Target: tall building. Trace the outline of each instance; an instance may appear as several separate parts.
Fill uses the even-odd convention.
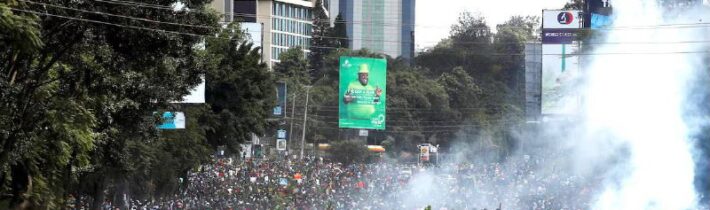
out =
[[[251,37],[254,42],[261,42],[262,52],[262,60],[271,67],[278,62],[281,54],[291,47],[301,46],[307,54],[310,46],[312,25],[312,11],[316,0],[215,0],[211,4],[216,11],[224,15],[223,20],[225,22],[237,21],[242,22],[243,27]]]
[[[339,12],[343,14],[347,27],[347,34],[350,41],[350,48],[356,50],[365,48],[375,52],[383,53],[395,57],[402,57],[408,59],[414,58],[414,40],[415,12],[416,0],[339,0]],[[337,14],[331,14],[331,16],[337,16]]]
[[[243,22],[256,22],[257,0],[215,0],[210,3],[212,8],[222,15],[222,22],[230,22],[234,21]]]
[[[264,40],[271,40],[265,42],[263,54],[266,62],[269,62],[269,66],[273,66],[279,59],[280,55],[288,49],[292,47],[301,46],[307,54],[310,46],[313,22],[312,19],[312,10],[316,0],[259,0],[259,13],[268,15],[259,15],[257,21],[264,24]]]
[[[525,82],[524,86],[525,108],[526,121],[539,121],[541,116],[541,100],[542,62],[542,43],[532,43],[525,43],[525,54],[524,77]]]
[[[263,37],[263,25],[257,21],[257,12],[258,0],[215,0],[210,3],[212,8],[220,14],[221,18],[220,22],[225,25],[231,22],[240,22],[241,29],[245,31],[253,43],[255,47],[261,47],[264,42]]]
[[[340,0],[323,0],[324,7],[328,13],[331,24],[331,26],[334,26],[334,23],[337,16],[340,12]]]

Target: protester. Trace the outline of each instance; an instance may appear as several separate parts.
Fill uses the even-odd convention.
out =
[[[505,163],[475,164],[467,163],[445,164],[425,168],[416,164],[374,163],[345,166],[338,163],[322,163],[322,161],[258,160],[236,161],[230,158],[215,158],[212,164],[203,165],[200,169],[190,172],[182,183],[186,184],[172,197],[160,200],[134,200],[130,203],[131,209],[147,210],[152,209],[186,210],[197,209],[421,209],[429,205],[436,209],[589,209],[589,182],[583,182],[577,177],[559,172],[541,174],[531,169],[542,168],[540,164],[546,164],[543,159],[531,159],[527,157]],[[115,202],[106,199],[102,209],[116,209]],[[421,190],[417,185],[433,184],[433,189]],[[433,180],[422,182],[417,178],[426,177],[430,174]]]

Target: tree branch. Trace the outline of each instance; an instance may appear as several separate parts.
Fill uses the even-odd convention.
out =
[[[50,69],[69,49],[73,48],[73,46],[79,42],[80,38],[84,38],[84,33],[88,30],[85,28],[79,33],[71,39],[72,40],[62,47],[64,48],[54,53],[50,61],[43,65],[41,61],[37,66],[41,66],[36,70],[40,72],[40,77]],[[42,57],[46,57],[46,52]]]

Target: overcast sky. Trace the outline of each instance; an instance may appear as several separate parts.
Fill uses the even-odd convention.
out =
[[[541,16],[542,9],[561,9],[568,0],[418,0],[416,3],[416,26],[415,30],[416,48],[418,49],[435,45],[438,41],[448,36],[450,30],[450,26],[455,23],[460,13],[464,11],[468,11],[482,14],[488,21],[488,25],[494,28],[496,24],[505,22],[510,16],[517,15],[532,15]]]

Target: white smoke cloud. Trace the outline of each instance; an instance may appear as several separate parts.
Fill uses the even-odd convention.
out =
[[[691,98],[693,84],[702,73],[707,64],[703,62],[703,52],[708,46],[700,41],[707,41],[710,29],[693,24],[710,19],[710,13],[685,8],[681,11],[659,7],[655,1],[639,0],[617,0],[613,2],[615,19],[610,30],[602,30],[604,39],[593,41],[607,44],[595,44],[590,56],[584,58],[583,77],[579,92],[584,96],[583,107],[578,116],[543,123],[539,131],[522,130],[517,137],[521,147],[496,168],[496,174],[514,174],[513,180],[501,181],[489,176],[491,168],[482,168],[481,163],[491,162],[491,157],[484,154],[495,148],[486,147],[489,136],[469,137],[479,140],[464,139],[459,142],[476,142],[472,144],[453,145],[460,150],[448,164],[472,163],[478,172],[472,184],[458,178],[454,184],[444,181],[451,172],[431,171],[414,174],[407,189],[397,193],[405,202],[417,207],[431,205],[435,208],[448,204],[458,207],[495,209],[500,203],[504,209],[554,208],[571,209],[576,207],[608,210],[623,209],[654,209],[673,210],[698,209],[698,194],[694,189],[695,163],[699,158],[692,144],[693,138],[708,122],[707,117],[697,117],[697,99]],[[474,189],[473,196],[464,196],[469,189]],[[554,206],[544,200],[562,203]]]
[[[608,31],[606,43],[626,43],[601,45],[594,53],[595,55],[589,68],[585,93],[587,128],[590,133],[606,133],[610,135],[609,149],[614,150],[622,146],[628,151],[627,159],[618,164],[612,165],[612,169],[616,172],[615,176],[606,177],[602,193],[597,198],[594,209],[690,209],[695,208],[697,198],[693,183],[695,174],[692,147],[689,139],[695,126],[686,122],[684,116],[687,112],[687,97],[690,89],[689,84],[702,65],[700,62],[702,45],[686,43],[690,41],[703,40],[702,29],[681,26],[690,23],[682,16],[694,16],[690,14],[675,15],[671,10],[659,7],[655,1],[627,0],[614,2],[615,11],[614,30]]]

